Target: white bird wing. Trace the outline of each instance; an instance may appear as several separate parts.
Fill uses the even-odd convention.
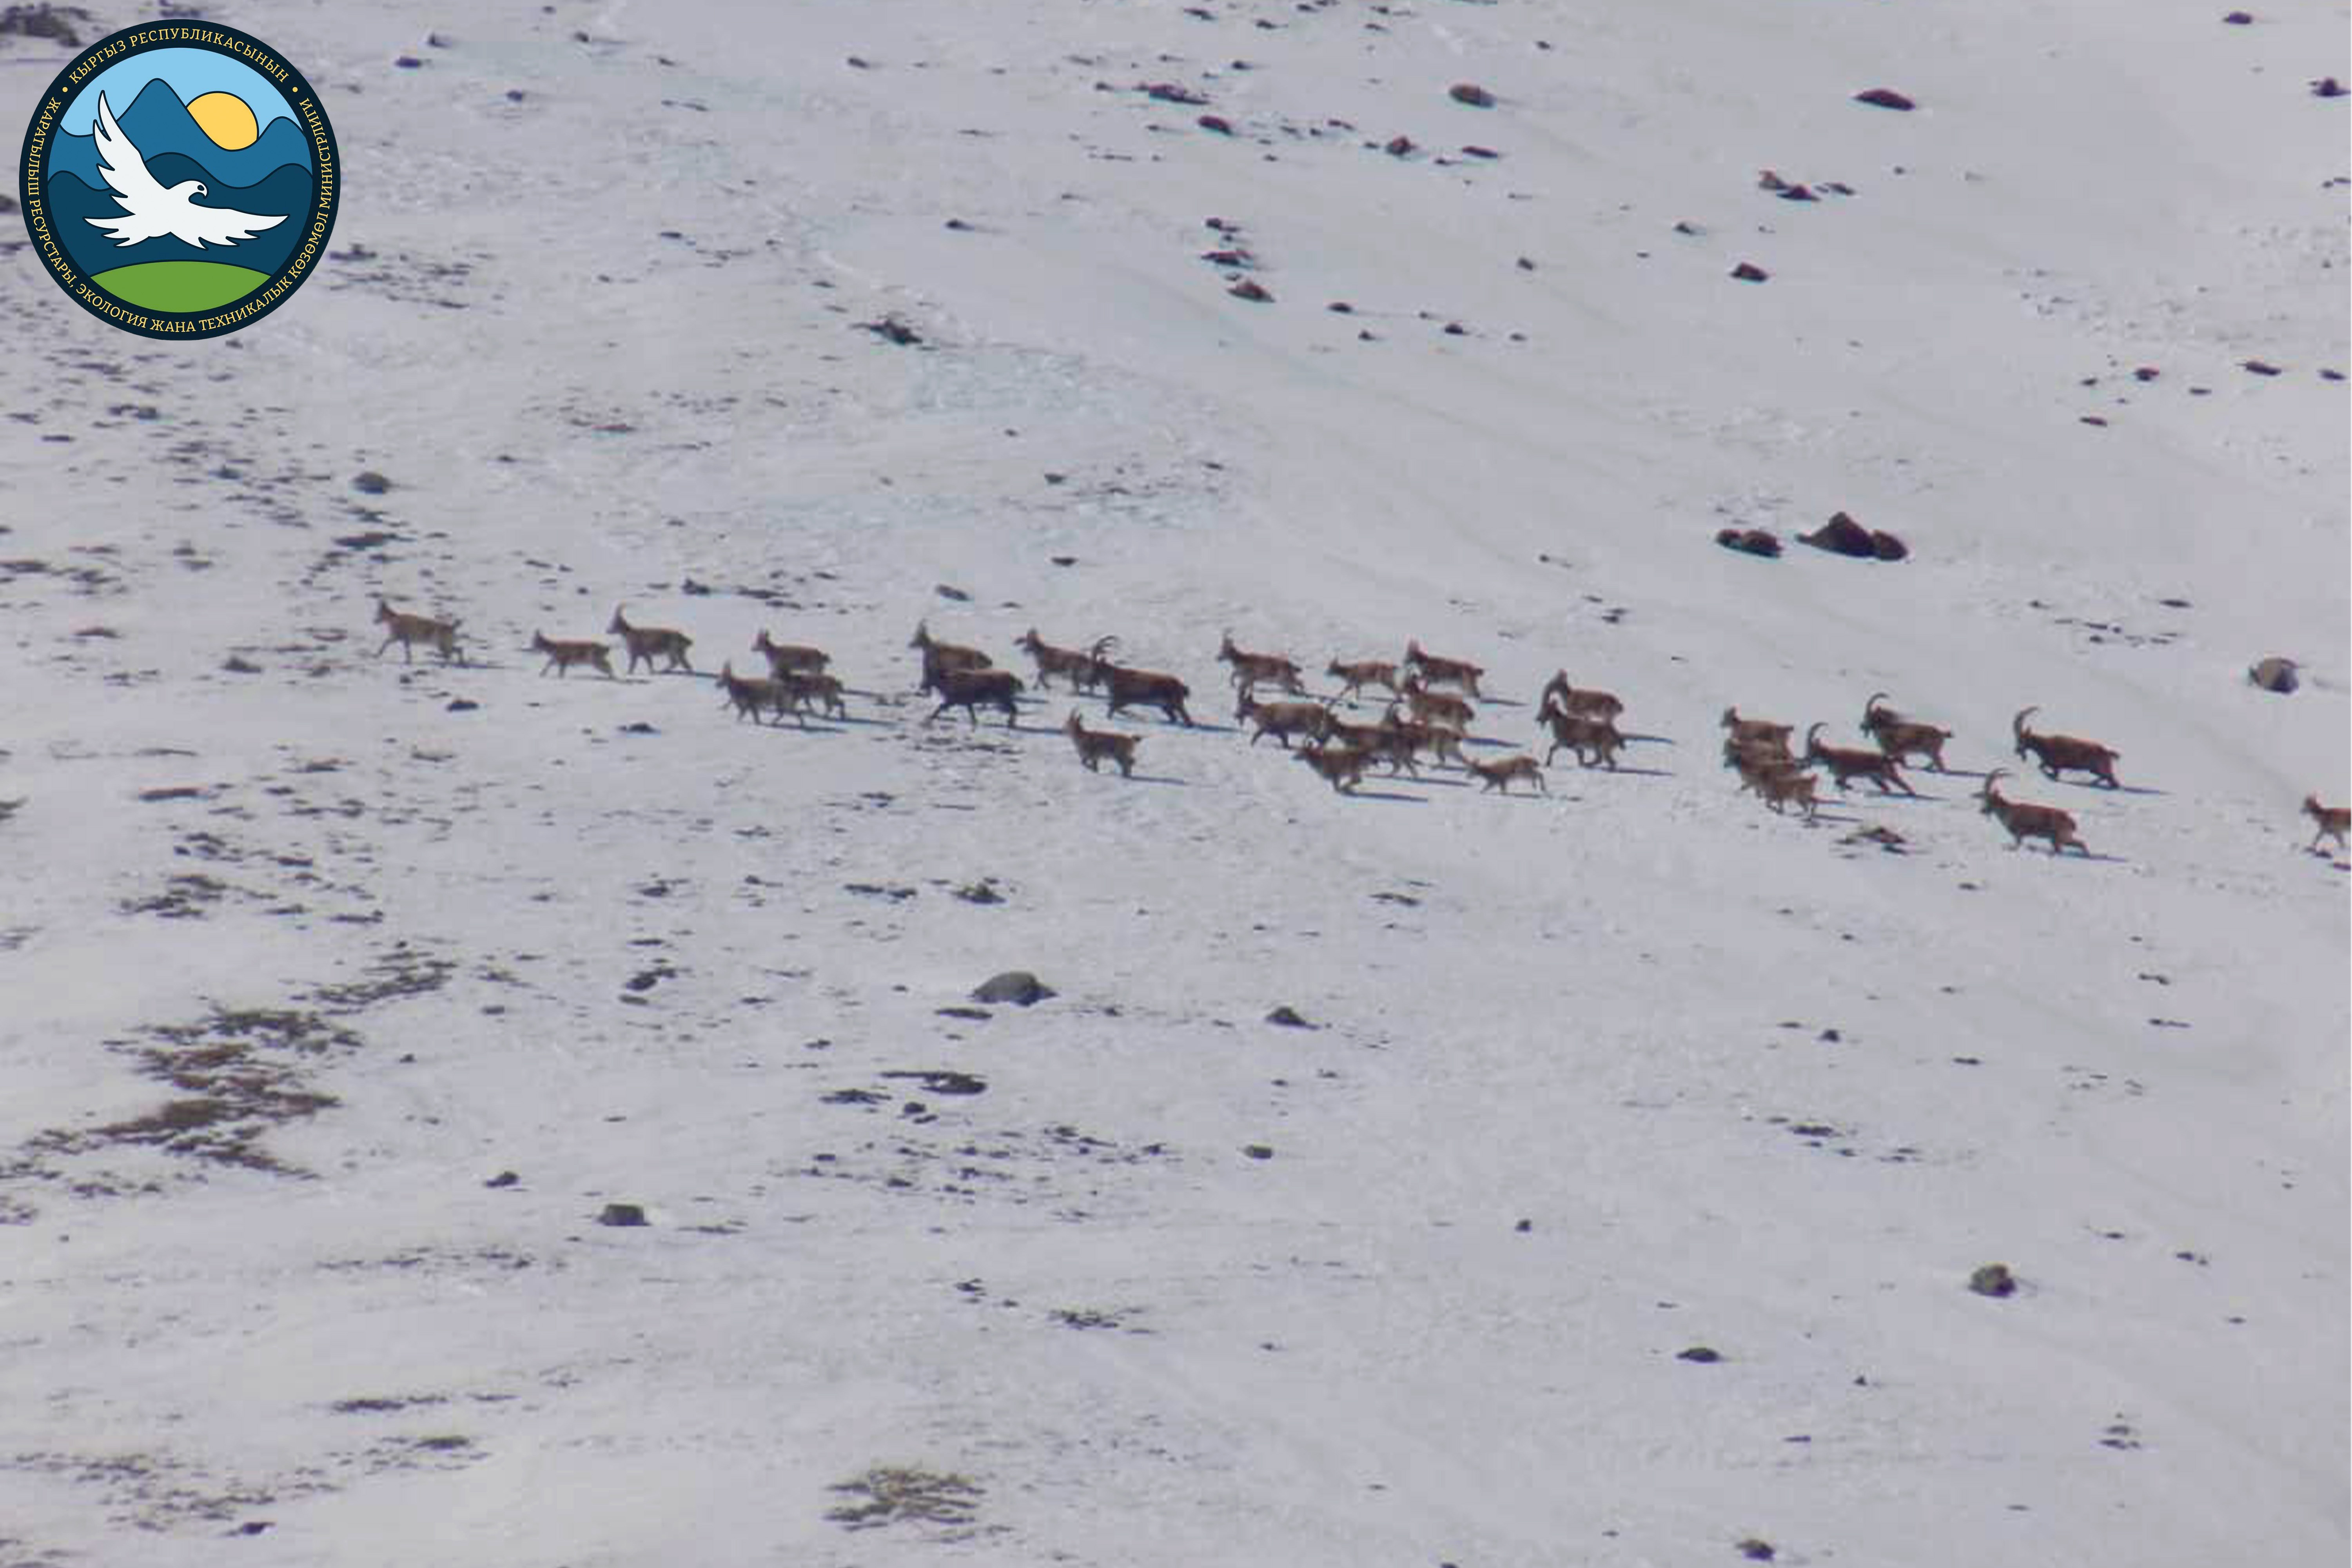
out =
[[[149,171],[141,153],[121,130],[102,90],[99,101],[95,137],[104,179],[116,193],[119,204],[134,216],[166,194]]]
[[[231,246],[285,221],[286,215],[265,216],[229,209],[211,208],[190,204],[175,219],[170,232],[178,237],[200,247],[209,245]]]

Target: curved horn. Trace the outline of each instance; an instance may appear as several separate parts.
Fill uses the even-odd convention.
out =
[[[1979,791],[1979,798],[1987,798],[1991,795],[1994,784],[2000,778],[2008,774],[2009,771],[2005,768],[1995,768],[1986,775]]]
[[[1727,707],[1719,722],[1719,727],[1728,729],[1734,727],[1738,721],[1736,707]]]
[[[1889,695],[1882,690],[1872,694],[1866,700],[1861,727],[1866,731],[1871,728],[1871,721],[1879,702]]]
[[[2037,705],[2020,710],[2012,721],[2013,736],[2021,740],[2024,733],[2024,720],[2039,709]]]
[[[1808,729],[1807,735],[1807,748],[1809,752],[1814,750],[1816,746],[1816,737],[1818,731],[1825,726],[1825,722],[1816,722]]]

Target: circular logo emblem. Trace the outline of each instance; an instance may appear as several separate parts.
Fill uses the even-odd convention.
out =
[[[69,297],[91,313],[122,330],[167,340],[215,336],[249,325],[287,301],[324,253],[337,205],[340,171],[329,118],[306,79],[273,48],[245,33],[201,19],[175,18],[119,31],[78,51],[34,108],[19,166],[23,213],[37,258]]]

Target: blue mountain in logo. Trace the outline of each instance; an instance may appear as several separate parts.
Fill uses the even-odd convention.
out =
[[[198,247],[172,236],[159,236],[125,247],[85,219],[121,217],[123,211],[111,190],[95,177],[88,184],[72,174],[53,173],[45,186],[52,230],[76,265],[88,275],[143,262],[183,260],[225,261],[269,274],[280,271],[307,232],[314,184],[309,168],[286,163],[249,187],[228,186],[203,164],[181,153],[148,153],[149,172],[167,189],[187,179],[204,180],[209,191],[196,205],[257,215],[286,214],[286,220],[235,246]]]
[[[162,78],[151,81],[127,110],[110,101],[120,127],[152,169],[160,154],[175,153],[193,159],[208,173],[203,176],[216,191],[225,186],[251,186],[290,163],[308,172],[311,169],[310,141],[293,120],[272,120],[251,146],[232,151],[218,147],[195,121],[175,92]],[[46,174],[72,174],[91,188],[104,188],[94,129],[89,135],[59,132],[53,137]]]

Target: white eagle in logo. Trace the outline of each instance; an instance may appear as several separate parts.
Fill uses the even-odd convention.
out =
[[[210,194],[203,182],[190,179],[165,190],[149,171],[137,147],[123,134],[101,90],[97,110],[96,143],[104,177],[127,216],[120,218],[90,218],[84,220],[106,232],[121,247],[168,235],[196,247],[231,246],[285,221],[285,215],[267,216],[195,205],[194,198]]]

